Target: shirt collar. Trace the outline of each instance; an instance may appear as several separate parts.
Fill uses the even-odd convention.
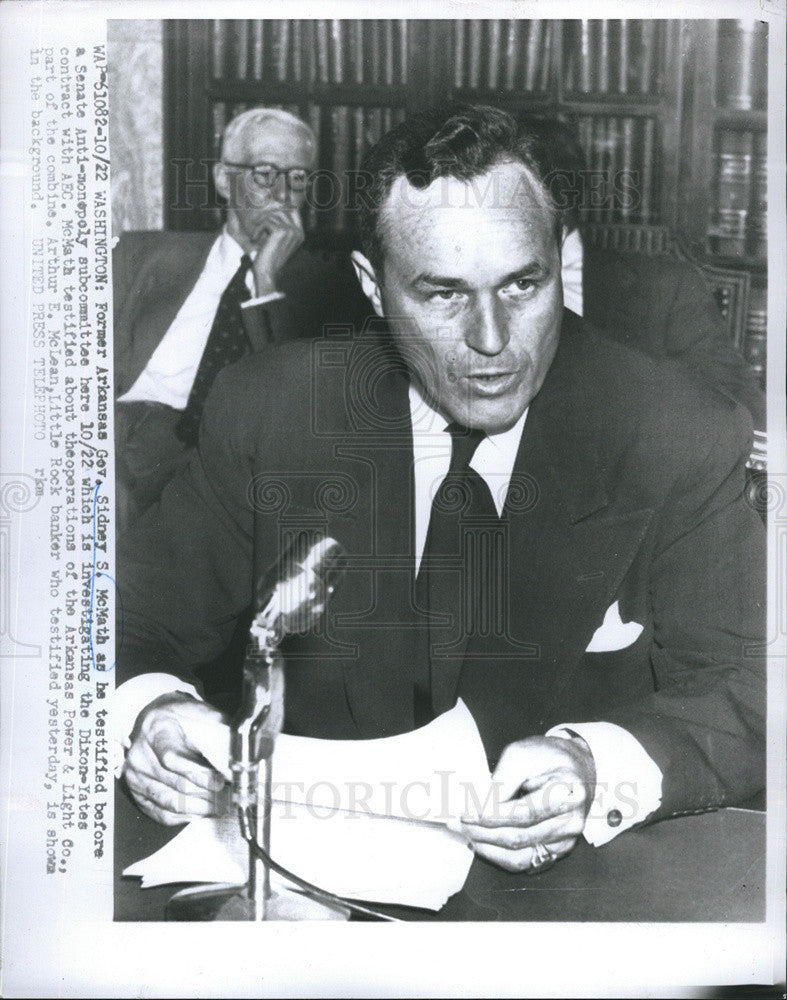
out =
[[[217,241],[217,251],[219,263],[222,269],[230,270],[233,274],[240,265],[241,259],[245,252],[241,246],[229,232],[228,233],[226,226],[222,229]],[[250,255],[253,260],[256,256],[256,250]]]
[[[502,432],[486,436],[479,445],[470,464],[481,476],[494,475],[510,476],[514,466],[528,410],[527,408],[512,427]],[[450,458],[451,445],[450,437],[444,433],[450,422],[425,401],[419,389],[411,382],[409,388],[410,413],[413,428],[414,450],[416,457],[426,451],[445,451]]]

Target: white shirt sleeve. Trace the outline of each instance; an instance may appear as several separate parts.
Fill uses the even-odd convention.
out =
[[[549,730],[546,735],[569,739],[573,733],[584,739],[593,754],[596,770],[596,792],[588,814],[583,835],[591,845],[600,846],[608,842],[620,833],[645,820],[661,804],[663,773],[635,737],[626,730],[612,723],[593,722],[561,725]]]
[[[125,751],[129,745],[129,739],[138,715],[150,702],[164,694],[181,692],[202,700],[195,687],[173,675],[162,673],[149,673],[136,676],[120,685],[114,693],[112,716],[112,745],[115,777],[119,778],[124,763]]]

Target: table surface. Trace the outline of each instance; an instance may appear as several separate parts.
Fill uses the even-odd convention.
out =
[[[765,917],[765,813],[734,808],[682,817],[626,833],[601,848],[592,848],[581,839],[572,853],[549,870],[533,876],[504,872],[476,857],[462,892],[453,896],[439,913],[401,907],[385,907],[385,911],[408,920],[605,921],[669,921],[740,922],[762,921]],[[182,828],[163,828],[140,813],[124,792],[118,789],[115,806],[115,919],[119,921],[162,921],[167,901],[183,884],[142,890],[138,879],[121,876],[122,869],[156,851]]]

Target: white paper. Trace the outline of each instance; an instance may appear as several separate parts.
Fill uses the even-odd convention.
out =
[[[472,852],[464,838],[447,828],[448,820],[457,818],[475,802],[483,803],[492,788],[484,748],[472,716],[461,699],[454,709],[416,731],[399,736],[369,741],[331,741],[281,735],[274,754],[271,853],[280,864],[316,885],[345,897],[439,909],[463,886],[472,862]],[[175,882],[191,881],[242,884],[247,880],[248,852],[232,812],[222,818],[195,820],[161,850],[124,870],[124,875],[142,877],[142,888]]]

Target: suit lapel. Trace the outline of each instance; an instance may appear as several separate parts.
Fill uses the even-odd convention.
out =
[[[489,711],[490,731],[499,725],[512,699],[519,701],[513,712],[513,725],[535,731],[555,713],[559,715],[566,688],[636,552],[653,514],[650,508],[631,509],[615,495],[603,443],[610,438],[600,424],[599,409],[590,392],[578,362],[572,362],[572,320],[566,318],[558,354],[539,393],[530,406],[505,505],[504,525],[507,532],[508,608],[506,634],[495,643],[470,641],[465,660],[454,672],[462,677],[460,688],[497,707]],[[508,689],[508,698],[490,687]]]
[[[123,319],[133,323],[133,347],[128,363],[128,389],[132,386],[144,369],[198,280],[217,234],[213,233],[190,234],[192,238],[167,241],[142,267],[131,301],[134,316]]]
[[[514,472],[523,479],[517,492],[509,492],[507,504],[512,558],[510,572],[512,606],[521,623],[521,638],[536,642],[547,681],[542,695],[545,709],[560,702],[562,690],[613,599],[654,514],[651,508],[630,508],[615,494],[609,466],[613,457],[603,451],[609,435],[601,424],[599,407],[572,356],[573,321],[565,326],[558,355],[539,395],[531,406]],[[528,502],[516,502],[521,494]]]
[[[337,459],[347,464],[360,491],[355,522],[344,525],[351,555],[351,568],[341,606],[337,606],[337,632],[358,645],[358,654],[344,664],[345,687],[349,708],[363,737],[408,730],[413,727],[412,665],[427,654],[425,631],[413,604],[414,561],[413,556],[414,503],[412,478],[413,452],[407,378],[396,356],[382,351],[374,338],[363,338],[354,344],[350,377],[344,393],[350,428],[335,444]]]

